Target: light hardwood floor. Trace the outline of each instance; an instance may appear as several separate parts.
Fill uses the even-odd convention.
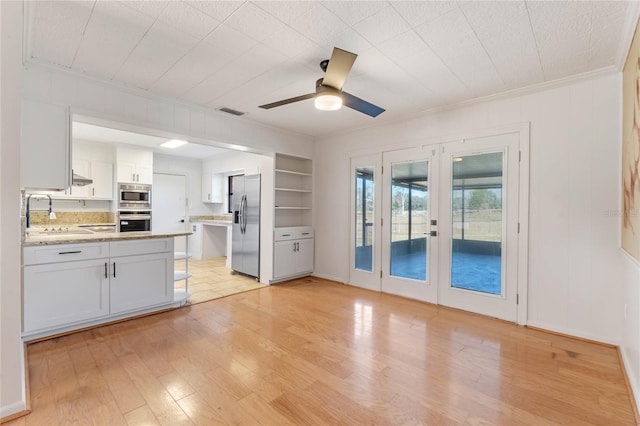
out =
[[[502,321],[312,278],[306,278],[30,345],[28,349],[32,413],[8,424],[17,425],[96,424],[100,425],[215,424],[277,425],[294,424],[403,424],[591,425],[634,425],[634,416],[615,349],[516,326]]]
[[[241,275],[232,275],[230,269],[226,267],[226,258],[223,257],[200,260],[189,258],[189,272],[193,273],[188,283],[191,294],[188,300],[191,304],[199,303],[258,288],[264,287],[264,285],[258,282],[253,278]],[[174,266],[176,270],[185,270],[185,260],[176,261]],[[184,281],[177,283],[176,288],[184,287]]]

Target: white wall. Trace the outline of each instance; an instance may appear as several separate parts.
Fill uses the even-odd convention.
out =
[[[280,152],[303,156],[310,156],[313,149],[313,138],[284,131],[254,122],[248,119],[181,103],[153,95],[148,92],[89,78],[76,74],[33,64],[25,65],[23,78],[24,82],[23,98],[35,101],[70,106],[72,113],[87,117],[97,118],[91,124],[105,125],[113,123],[119,129],[170,138],[175,137],[210,145],[233,149],[245,148],[255,152]]]
[[[620,349],[627,374],[636,399],[636,406],[640,407],[640,263],[624,252],[623,257],[624,257],[621,283],[624,287],[624,299],[623,314],[626,309],[626,317]]]
[[[22,46],[22,2],[0,2],[0,32],[1,36],[0,59],[0,116],[1,120],[0,149],[0,319],[0,418],[22,411],[26,408],[24,379],[24,365],[23,346],[20,339],[21,321],[21,312],[20,231],[21,227],[20,210],[20,159],[19,155],[20,125],[20,109]]]
[[[530,220],[528,324],[573,335],[616,344],[622,342],[624,322],[622,308],[625,289],[621,283],[622,257],[618,249],[619,215],[609,214],[620,210],[620,126],[621,78],[619,74],[611,74],[533,93],[469,105],[404,121],[319,140],[314,154],[316,187],[314,191],[314,212],[316,232],[316,274],[346,283],[348,278],[349,240],[349,153],[375,152],[446,141],[481,130],[527,122],[531,122],[530,177]]]

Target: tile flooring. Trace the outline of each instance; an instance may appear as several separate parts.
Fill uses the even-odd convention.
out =
[[[258,288],[266,287],[253,278],[241,275],[232,275],[230,269],[226,267],[226,257],[220,257],[218,258],[199,260],[192,258],[188,260],[189,271],[192,275],[188,282],[188,285],[191,295],[188,301],[191,304],[195,304]],[[185,260],[175,261],[175,270],[185,270]],[[184,288],[184,281],[175,283],[177,288]]]

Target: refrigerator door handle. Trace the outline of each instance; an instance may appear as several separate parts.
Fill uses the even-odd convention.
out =
[[[247,204],[246,195],[243,195],[241,200],[242,220],[241,224],[242,234],[246,234],[246,230],[247,220],[246,216]]]

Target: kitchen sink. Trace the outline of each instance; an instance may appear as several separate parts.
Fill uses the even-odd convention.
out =
[[[78,225],[79,228],[83,228],[80,230],[88,230],[95,233],[108,232],[115,232],[116,230],[115,225]]]

